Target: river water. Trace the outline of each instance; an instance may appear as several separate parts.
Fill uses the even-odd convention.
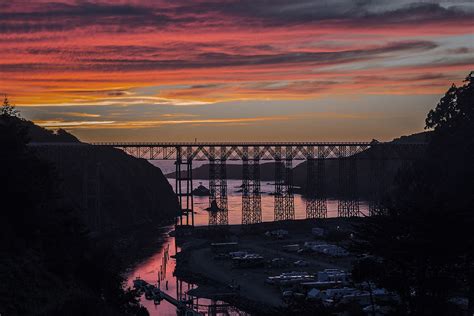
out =
[[[173,226],[169,226],[162,229],[164,241],[162,247],[156,250],[156,253],[142,262],[136,265],[127,278],[127,286],[133,286],[133,280],[138,277],[152,284],[157,284],[160,278],[160,288],[168,294],[175,298],[190,299],[186,295],[187,291],[196,286],[179,280],[173,276],[173,272],[176,265],[175,259],[171,258],[175,253],[176,249],[179,251],[175,244],[175,238],[168,236],[168,232],[173,230]],[[242,180],[227,180],[228,194],[229,224],[241,224],[242,217],[241,212],[242,199],[239,186],[242,184]],[[262,221],[273,221],[274,217],[274,197],[268,193],[274,192],[274,185],[267,182],[261,182],[262,202]],[[177,315],[175,307],[166,301],[162,301],[160,305],[156,305],[151,301],[147,300],[143,296],[140,301],[148,310],[151,316]],[[209,197],[194,197],[195,219],[195,225],[200,226],[208,224],[208,212],[204,209],[209,207]],[[304,198],[298,194],[294,194],[295,208],[295,219],[306,219],[306,203]],[[194,303],[200,311],[208,315],[208,306],[215,304],[220,304],[224,302],[212,302],[207,299],[194,299]],[[328,210],[328,217],[336,217],[338,200],[328,200],[327,204]],[[247,315],[233,307],[227,307],[225,313],[217,315]],[[200,183],[208,188],[208,180],[193,180],[193,187],[196,188]],[[367,202],[360,202],[360,212],[367,215],[368,209]],[[166,173],[173,171],[174,165],[158,165]],[[174,179],[167,179],[173,187],[174,185]]]
[[[212,301],[208,299],[200,298],[193,298],[187,295],[187,291],[196,287],[196,285],[187,283],[175,277],[173,273],[176,265],[176,261],[172,256],[181,249],[175,245],[175,237],[171,237],[167,234],[174,229],[173,225],[162,228],[161,232],[163,236],[164,241],[161,247],[150,257],[134,267],[127,277],[127,287],[133,287],[133,281],[138,277],[146,281],[150,284],[159,285],[160,289],[175,298],[186,300],[192,299],[193,303],[194,309],[205,315],[248,315],[247,313],[240,311],[236,308],[220,301]],[[175,306],[164,300],[159,305],[155,305],[152,300],[147,300],[143,295],[140,302],[148,309],[150,316],[176,316],[177,312]],[[210,310],[217,307],[220,313],[211,313]]]

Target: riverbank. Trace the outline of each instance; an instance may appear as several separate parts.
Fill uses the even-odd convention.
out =
[[[103,235],[98,238],[98,242],[106,243],[112,246],[114,252],[120,260],[125,275],[138,264],[156,253],[156,251],[162,248],[163,244],[174,224],[174,218],[162,221],[155,223],[148,223],[139,225],[135,225],[123,230],[108,233]]]
[[[199,285],[198,289],[191,293],[196,296],[223,300],[251,313],[277,313],[285,309],[286,303],[282,297],[280,288],[265,283],[268,277],[291,271],[305,272],[313,274],[325,269],[333,269],[350,270],[353,257],[351,255],[336,257],[305,252],[288,251],[287,245],[302,245],[306,242],[314,242],[329,243],[344,248],[348,246],[354,224],[362,222],[363,218],[344,219],[339,217],[326,219],[260,223],[252,226],[231,225],[223,229],[210,229],[206,227],[197,227],[187,234],[177,234],[177,241],[182,250],[177,257],[176,275],[185,280]],[[265,263],[254,267],[236,267],[233,260],[212,250],[211,243],[231,242],[237,243],[236,250],[262,256]],[[317,237],[312,233],[312,229],[317,227],[324,231],[324,236]],[[283,237],[271,236],[269,232],[280,230],[287,232]],[[287,263],[280,266],[270,264],[276,259]],[[295,262],[304,262],[306,266],[297,266]]]

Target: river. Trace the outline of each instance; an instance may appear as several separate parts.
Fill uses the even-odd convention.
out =
[[[127,277],[127,286],[133,287],[133,280],[138,277],[152,284],[157,285],[159,280],[161,290],[175,298],[179,298],[183,300],[193,299],[193,305],[196,310],[206,315],[212,315],[209,309],[217,307],[220,312],[213,315],[249,315],[246,313],[238,310],[238,309],[223,302],[200,298],[193,298],[186,295],[187,291],[195,287],[195,284],[190,284],[176,278],[173,274],[176,264],[174,257],[176,250],[179,252],[179,247],[176,248],[175,239],[167,234],[174,229],[173,225],[162,228],[163,240],[162,246],[150,257],[135,266]],[[175,306],[164,300],[159,305],[155,305],[153,301],[145,299],[142,295],[141,302],[147,309],[151,316],[176,316],[177,314]]]

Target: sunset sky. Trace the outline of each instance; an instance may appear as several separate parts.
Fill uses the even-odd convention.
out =
[[[241,140],[385,140],[423,130],[425,116],[452,83],[459,84],[474,67],[474,1],[407,1],[333,0],[327,1],[293,0],[174,0],[86,1],[10,0],[0,2],[0,92],[21,110],[23,116],[45,127],[67,129],[85,141],[114,140],[130,141]]]

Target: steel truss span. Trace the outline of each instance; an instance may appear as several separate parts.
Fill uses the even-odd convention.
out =
[[[422,157],[425,151],[426,143],[384,143],[374,141],[370,142],[182,142],[127,143],[123,142],[86,144],[82,143],[30,143],[29,146],[37,149],[39,153],[48,153],[48,157],[61,157],[62,152],[74,153],[75,148],[82,161],[87,153],[93,154],[95,148],[114,148],[119,149],[132,156],[149,160],[174,160],[176,164],[176,183],[175,188],[181,210],[178,224],[194,226],[194,211],[192,178],[192,161],[209,161],[210,206],[209,217],[209,226],[228,225],[228,216],[226,162],[230,160],[242,160],[242,224],[254,224],[262,221],[262,213],[260,183],[260,161],[275,161],[274,220],[290,220],[295,218],[293,179],[292,173],[293,161],[307,161],[306,218],[323,218],[327,216],[326,175],[326,162],[330,160],[337,161],[338,169],[338,216],[343,217],[359,216],[359,198],[358,170],[362,161],[369,167],[370,176],[369,216],[383,213],[382,201],[388,185],[383,174],[387,171],[386,161],[392,160],[397,161],[403,166]],[[97,174],[88,170],[100,170],[100,163],[96,167],[92,166],[84,172],[84,186],[88,188],[96,188],[99,184]],[[102,205],[101,195],[88,194],[89,190],[84,190],[85,194],[84,199],[91,205]]]
[[[369,148],[382,146],[389,151],[389,155],[394,159],[407,158],[417,154],[420,148],[424,147],[424,143],[391,143],[369,142],[294,142],[284,143],[272,142],[260,143],[256,142],[248,143],[243,142],[239,143],[235,142],[215,143],[141,143],[102,143],[91,143],[95,146],[118,148],[135,157],[150,160],[176,160],[178,156],[185,160],[192,160],[203,161],[222,158],[226,160],[243,160],[246,155],[251,159],[266,160],[277,160],[279,156],[294,160],[306,160],[310,158],[319,158],[325,159],[338,158],[345,153],[343,148],[351,148],[354,154],[358,154],[364,152]],[[357,157],[369,159],[368,154],[367,157]]]

